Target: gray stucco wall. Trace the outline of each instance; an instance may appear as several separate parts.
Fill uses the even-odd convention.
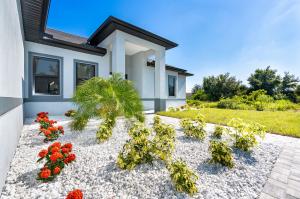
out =
[[[1,0],[0,3],[0,194],[6,178],[6,176],[8,169],[18,143],[19,138],[23,125],[23,101],[22,97],[23,95],[22,88],[24,77],[24,49],[23,38],[22,23],[19,0]]]

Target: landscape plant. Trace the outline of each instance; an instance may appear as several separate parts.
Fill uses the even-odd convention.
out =
[[[62,126],[56,126],[58,127],[53,126],[49,126],[47,129],[41,128],[39,134],[43,134],[45,136],[44,141],[45,142],[53,141],[59,138],[59,136],[64,134],[64,130]]]
[[[220,126],[217,125],[215,128],[214,132],[213,133],[213,137],[220,139],[222,136],[225,129],[224,127]]]
[[[126,142],[118,156],[117,161],[117,165],[122,169],[132,170],[133,169],[138,165],[145,163],[151,163],[153,160],[152,153],[151,155],[152,149],[152,145],[151,141],[149,141],[150,130],[147,128],[141,123],[135,123],[128,133],[131,138],[131,139]]]
[[[191,196],[198,192],[198,190],[196,184],[197,179],[198,181],[198,176],[196,175],[194,171],[193,171],[187,166],[185,162],[177,160],[168,165],[167,168],[169,170],[172,181],[175,185],[176,190],[180,192],[184,192],[190,195]]]
[[[80,189],[76,189],[74,190],[69,192],[66,198],[67,199],[83,199],[83,194],[81,190]]]
[[[229,130],[229,134],[230,134],[234,141],[234,145],[235,147],[245,151],[248,151],[258,144],[258,138],[259,136],[262,140],[264,137],[266,132],[264,126],[258,123],[251,122],[247,122],[237,118],[233,118],[228,124],[228,126],[230,126],[234,128],[235,129]]]
[[[49,120],[48,116],[48,112],[40,112],[39,114],[38,112],[35,122],[38,122],[40,125],[39,134],[43,134],[45,136],[44,141],[45,142],[53,141],[57,139],[58,139],[59,136],[64,134],[64,130],[62,126],[54,126],[55,123],[58,123],[54,120]]]
[[[64,167],[72,162],[76,159],[76,157],[74,153],[70,153],[72,152],[72,145],[71,143],[67,143],[63,145],[59,142],[55,142],[48,147],[48,149],[44,149],[40,151],[38,155],[39,159],[38,158],[37,162],[45,161],[43,168],[41,168],[39,173],[37,179],[42,181],[45,182],[51,181],[58,175],[59,175]]]
[[[77,110],[70,109],[72,110],[68,110],[65,114],[66,117],[73,117],[75,115],[76,111]]]
[[[174,152],[175,148],[175,128],[170,125],[160,123],[154,128],[155,130],[155,135],[152,141],[153,148],[152,149],[153,153],[162,160],[167,162],[172,159],[172,153]]]
[[[114,126],[116,118],[119,116],[123,116],[128,119],[131,118],[135,118],[140,121],[144,121],[143,111],[143,107],[138,93],[134,87],[133,83],[127,80],[123,79],[120,74],[113,74],[111,78],[106,79],[99,77],[95,77],[90,79],[86,81],[82,84],[77,87],[75,94],[73,97],[73,102],[77,105],[78,109],[74,116],[72,118],[71,129],[78,131],[82,131],[85,127],[89,119],[94,118],[99,118],[104,119],[100,125],[97,133],[97,137],[100,142],[108,139],[111,134],[111,131]],[[106,128],[102,127],[105,126]]]
[[[185,135],[191,137],[196,138],[202,141],[205,138],[206,134],[204,127],[205,127],[205,124],[203,115],[199,114],[195,119],[196,120],[193,120],[185,118],[180,121],[180,124],[183,129]]]
[[[211,140],[210,143],[209,150],[211,154],[211,158],[210,162],[213,163],[218,163],[224,166],[231,168],[234,166],[234,163],[231,149],[225,141],[215,140]]]

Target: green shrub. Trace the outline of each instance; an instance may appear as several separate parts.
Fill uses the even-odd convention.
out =
[[[170,160],[172,157],[172,153],[174,152],[175,148],[175,130],[172,126],[164,124],[158,124],[155,130],[156,134],[153,140],[153,151],[161,160],[166,161]]]
[[[288,100],[277,100],[272,103],[271,102],[268,106],[268,109],[275,111],[275,110],[280,111],[292,110],[296,110],[297,109],[297,105]]]
[[[204,127],[205,127],[204,117],[202,115],[198,115],[195,120],[196,121],[189,120],[191,119],[186,119],[186,118],[181,120],[180,123],[180,124],[183,129],[185,135],[191,137],[196,138],[200,140],[202,140],[205,138],[206,134]]]
[[[211,158],[210,162],[215,163],[219,163],[230,168],[232,168],[234,165],[232,154],[232,150],[231,149],[226,142],[219,141],[215,140],[211,140],[210,143],[209,150],[211,154],[212,160]]]
[[[221,138],[224,131],[225,130],[224,127],[220,126],[216,126],[213,134],[213,137],[220,139]]]
[[[71,130],[76,131],[82,131],[85,127],[87,125],[88,121],[87,117],[82,117],[75,114],[74,117],[76,117],[76,119],[72,121],[71,125],[70,123]]]
[[[170,173],[170,178],[171,176],[172,181],[175,185],[176,190],[180,192],[184,192],[192,196],[194,194],[198,192],[198,190],[196,186],[196,181],[198,180],[198,176],[195,173],[195,172],[190,169],[183,161],[178,161],[178,160],[169,164],[168,167],[167,167]]]
[[[197,93],[194,93],[191,97],[192,100],[196,100],[205,101],[209,100],[207,93],[206,95],[203,89],[200,89],[195,92]]]
[[[153,121],[153,125],[154,127],[160,124],[161,124],[161,118],[160,117],[156,115],[155,117],[154,115]]]
[[[169,107],[168,110],[170,112],[175,112],[177,110],[173,107]]]
[[[233,118],[228,124],[228,126],[230,126],[234,128],[235,129],[229,132],[229,133],[233,139],[235,147],[245,151],[249,151],[252,148],[258,144],[257,138],[259,137],[263,139],[265,135],[265,127],[259,124],[260,123],[250,122],[246,122],[240,119]]]
[[[122,150],[119,154],[117,160],[117,164],[121,169],[125,169],[129,170],[133,169],[138,165],[145,163],[150,163],[154,160],[151,154],[152,148],[152,144],[148,139],[149,134],[150,136],[150,130],[144,127],[143,124],[135,124],[129,131],[128,133],[132,138],[125,143]]]
[[[142,101],[141,103],[140,97],[132,82],[123,79],[120,74],[114,74],[109,78],[107,79],[99,77],[95,77],[90,79],[86,81],[82,84],[78,86],[72,100],[77,105],[78,109],[74,116],[71,124],[71,128],[75,130],[83,130],[87,123],[89,119],[94,118],[100,118],[105,120],[110,119],[114,121],[118,116],[123,116],[128,119],[135,118],[140,121],[144,121],[143,110]],[[105,137],[104,135],[109,135],[109,131],[110,127],[105,128],[101,126],[106,124],[105,122],[99,127],[98,134]]]
[[[107,119],[101,123],[101,125],[99,127],[98,131],[96,133],[96,137],[98,142],[100,143],[105,141],[109,139],[112,135],[112,130],[115,124],[115,119],[111,118],[113,119]]]
[[[71,110],[73,109],[69,110],[65,113],[66,118],[67,117],[72,117],[76,114],[76,110]]]

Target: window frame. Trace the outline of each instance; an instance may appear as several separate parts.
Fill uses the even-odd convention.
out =
[[[177,96],[177,76],[173,75],[168,75],[167,78],[168,76],[167,81],[167,85],[168,93],[168,97],[172,98],[176,98]],[[171,96],[169,90],[169,78],[172,77],[175,79],[174,91],[174,95]]]
[[[28,66],[28,74],[29,78],[28,87],[28,97],[34,101],[61,101],[63,98],[63,57],[62,57],[46,54],[31,52],[29,52],[28,55],[29,59]],[[33,71],[34,73],[33,66],[33,61],[35,57],[45,58],[57,60],[59,61],[59,95],[54,95],[38,93],[35,93],[35,81]]]
[[[76,85],[77,77],[77,63],[81,63],[90,65],[94,65],[95,67],[95,77],[99,77],[98,68],[98,63],[89,61],[87,61],[83,60],[75,59],[73,61],[73,80],[74,88],[74,92],[76,91],[77,83]]]

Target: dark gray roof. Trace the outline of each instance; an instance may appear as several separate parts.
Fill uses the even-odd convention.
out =
[[[52,32],[50,28],[46,33],[46,26],[49,8],[50,6],[50,0],[21,0],[21,6],[23,23],[23,27],[25,35],[25,40],[52,46],[68,49],[85,53],[99,55],[104,56],[107,51],[103,48],[92,46],[86,44],[86,39],[85,40],[81,37],[61,32],[61,31],[52,30]],[[83,44],[82,41],[85,41]]]
[[[47,28],[45,32],[46,33],[50,35],[52,35],[53,38],[56,39],[65,41],[77,44],[86,44],[87,40],[87,38],[79,36],[72,34],[67,33],[57,30],[49,28]]]
[[[111,16],[106,19],[94,33],[89,37],[88,42],[92,45],[97,45],[113,32],[116,30],[120,30],[134,36],[138,37],[165,47],[166,49],[170,49],[178,46],[179,45],[169,40],[155,34],[143,29],[124,21],[112,16]]]
[[[178,74],[186,76],[192,76],[195,74],[189,73],[188,74],[187,70],[180,68],[176,67],[166,64],[166,70],[177,72],[178,72]],[[147,64],[147,66],[155,67],[155,61],[148,61]]]

